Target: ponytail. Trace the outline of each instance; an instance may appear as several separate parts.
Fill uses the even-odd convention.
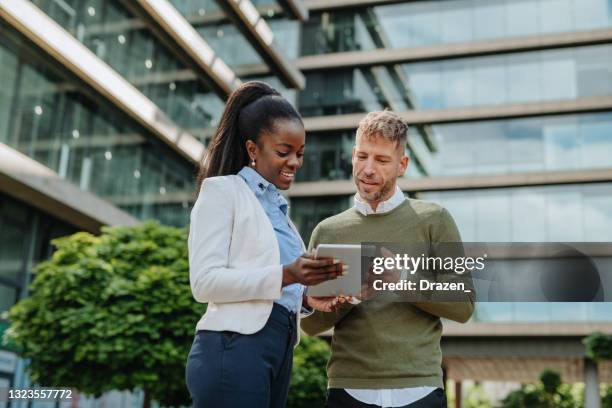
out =
[[[220,123],[208,148],[208,152],[201,163],[197,180],[197,191],[199,192],[202,182],[209,177],[237,174],[250,160],[245,145],[247,140],[253,140],[255,143],[262,132],[273,132],[276,120],[282,119],[302,121],[300,116],[290,103],[285,99],[273,88],[264,82],[256,81],[251,81],[243,84],[230,94],[221,117]]]

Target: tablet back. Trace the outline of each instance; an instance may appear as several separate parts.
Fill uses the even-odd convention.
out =
[[[315,286],[309,287],[308,292],[308,296],[330,296],[347,295],[356,296],[360,295],[361,285],[362,245],[334,244],[319,244],[315,252],[316,258],[329,257],[339,259],[344,264],[348,266],[348,274],[337,279],[324,282]],[[371,254],[364,254],[368,256]]]

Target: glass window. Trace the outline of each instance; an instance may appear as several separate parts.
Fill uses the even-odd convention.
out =
[[[575,85],[577,91],[575,96],[609,96],[612,92],[612,47],[608,46],[600,46],[598,47],[585,47],[579,48],[574,51],[574,59],[576,67]]]
[[[506,35],[510,37],[525,35],[535,35],[538,31],[538,19],[539,15],[538,10],[538,3],[530,0],[518,0],[516,1],[507,1],[505,16]]]
[[[554,170],[570,170],[596,168],[612,168],[612,143],[609,138],[612,128],[612,113],[585,114],[477,122],[458,123],[435,125],[431,128],[438,148],[429,155],[430,164],[428,175],[433,176],[493,174]]]
[[[503,61],[503,57],[489,58],[485,60],[475,60],[473,65],[474,87],[474,97],[473,104],[478,106],[503,104],[508,98],[507,92],[509,88],[505,85],[509,82],[506,77],[507,73]]]
[[[331,115],[375,110],[390,106],[409,107],[402,95],[411,95],[410,103],[417,110],[485,106],[574,99],[578,97],[592,97],[612,94],[612,45],[595,45],[571,49],[538,51],[479,57],[441,60],[434,62],[405,63],[398,66],[378,66],[366,68],[342,69],[325,72],[310,72],[306,74],[308,88],[299,95],[300,112],[305,116]]]
[[[351,10],[340,10],[312,13],[302,38],[302,54],[307,55],[380,48],[402,48],[481,41],[558,33],[568,33],[612,26],[612,4],[607,0],[468,0],[439,1],[429,0],[355,8]],[[354,41],[360,19],[355,16],[369,16],[363,20],[370,29],[361,33],[370,37]]]
[[[241,65],[254,64],[264,64],[263,60],[260,56],[234,25],[220,23],[222,24],[208,24],[203,26],[197,27],[198,31],[207,42],[224,62],[233,68]]]
[[[303,166],[297,173],[297,181],[313,181],[326,180],[351,179],[352,169],[351,156],[354,143],[354,135],[351,131],[337,134],[333,133],[315,134],[308,134],[306,141],[306,145]]]
[[[202,17],[214,12],[221,12],[214,0],[171,0],[171,3],[175,6],[178,11],[187,16],[193,15]]]
[[[474,41],[478,41],[501,38],[505,35],[504,31],[505,5],[503,0],[491,0],[484,2],[471,2],[478,5],[472,8],[473,16],[472,21],[474,36]]]
[[[319,222],[327,218],[342,212],[350,207],[350,197],[342,196],[338,197],[299,198],[292,198],[290,202],[290,215],[292,219],[299,231],[301,236],[307,245],[310,239],[313,230]]]
[[[516,193],[511,195],[510,202],[510,215],[511,231],[507,232],[508,236],[512,236],[513,240],[517,242],[545,242],[549,241],[547,230],[547,198],[540,191],[529,188],[517,188]],[[524,221],[529,219],[529,223]]]
[[[443,192],[426,192],[418,194],[419,198],[436,202],[446,207],[456,220],[463,240],[467,242],[510,242],[531,241],[554,242],[612,242],[612,208],[604,204],[605,200],[612,200],[612,183],[596,183],[592,184],[487,189],[483,190],[467,190]]]
[[[408,80],[407,87],[414,95],[413,106],[418,110],[433,109],[445,107],[442,79],[440,73],[442,65],[437,63],[416,63],[404,68]]]
[[[305,116],[332,115],[368,111],[384,108],[381,104],[379,95],[380,91],[375,84],[372,84],[360,69],[315,73],[307,75],[308,87],[298,95],[300,113]]]
[[[17,56],[13,53],[0,47],[0,76],[3,80],[3,85],[0,89],[0,143],[6,143],[10,131],[8,127],[10,122],[9,119],[12,114],[12,107],[14,103],[15,91],[18,80],[16,67],[18,62]]]
[[[578,84],[576,80],[577,76],[576,61],[571,52],[564,50],[557,51],[551,50],[542,56],[542,72],[540,76],[541,86],[541,95],[543,100],[556,100],[577,98],[578,94],[577,90]]]
[[[573,17],[574,15],[574,27],[587,30],[592,29],[601,28],[609,25],[609,22],[612,15],[612,3],[608,0],[574,0]],[[580,1],[580,7],[576,7],[578,1]]]
[[[439,2],[418,2],[410,4],[403,4],[393,8],[375,8],[380,23],[384,28],[392,37],[391,43],[386,47],[409,47],[421,45],[428,45],[440,43],[442,34],[442,16],[439,10],[441,6]],[[410,34],[407,36],[397,35],[406,31]],[[387,20],[391,23],[389,26]]]
[[[574,30],[573,14],[574,12],[574,4],[575,0],[540,0],[540,8],[539,12],[540,20],[540,28],[539,32],[544,34],[548,33],[569,32]],[[583,7],[582,5],[577,8]]]
[[[11,105],[0,104],[0,116],[8,114],[8,128],[11,132],[6,139],[8,145],[57,172],[59,176],[72,182],[83,190],[92,192],[120,206],[144,206],[181,203],[192,200],[195,170],[190,163],[160,141],[146,132],[125,115],[79,91],[80,87],[73,79],[61,76],[63,72],[29,51],[29,45],[22,41],[8,28],[2,27],[5,33],[0,39],[1,54],[15,54],[14,48],[20,49],[20,59],[18,64],[13,66],[15,76],[22,79],[16,82],[14,101]],[[188,214],[185,210],[181,226],[188,221]],[[3,66],[1,70],[7,70],[10,65]]]
[[[17,299],[17,288],[7,286],[0,283],[0,314],[8,310],[13,306]]]
[[[541,99],[540,84],[539,80],[542,76],[539,62],[539,58],[533,58],[535,55],[524,54],[520,55],[511,55],[506,58],[506,62],[507,81],[506,85],[507,89],[507,103],[518,102],[529,102],[536,101]],[[563,86],[566,84],[558,84],[558,86]]]
[[[450,108],[464,106],[470,106],[474,104],[473,99],[473,73],[471,67],[470,61],[462,60],[449,60],[444,66],[441,72],[441,80],[444,98],[443,108]]]
[[[575,116],[574,118],[563,118],[561,119],[551,118],[547,120],[547,124],[543,132],[543,140],[545,151],[545,165],[547,169],[555,170],[562,169],[574,169],[580,167],[580,151],[579,146],[581,142],[579,138],[578,120]]]
[[[441,17],[441,43],[468,42],[472,40],[472,30],[468,29],[472,26],[472,11],[470,7],[471,1],[469,0],[456,0],[444,6],[440,9]]]
[[[577,139],[581,141],[580,148],[581,148],[580,161],[583,167],[586,162],[593,167],[608,167],[612,165],[612,143],[610,143],[611,125],[612,114],[602,114],[600,115],[587,115],[581,116],[579,121],[580,133]]]
[[[27,252],[26,242],[28,238],[23,226],[11,224],[8,219],[0,219],[0,223],[2,231],[0,235],[0,278],[5,282],[10,282],[16,285],[20,285],[22,276],[25,267],[24,262]]]
[[[185,80],[185,72],[191,71],[168,49],[118,0],[99,0],[94,3],[73,1],[33,0],[38,6],[65,28],[94,53],[108,64],[162,109],[166,115],[180,126],[188,129],[194,127],[201,128],[208,127],[213,119],[218,119],[216,105],[222,102],[201,82],[188,78],[188,86],[180,86]],[[218,100],[209,110],[208,105],[192,101],[206,94]],[[200,4],[198,10],[211,7],[209,3],[205,5]]]
[[[474,315],[474,321],[493,322],[540,322],[569,321],[609,321],[612,314],[612,304],[608,303],[581,303],[577,302],[565,303],[554,302],[550,303],[540,303],[530,302],[520,303],[496,302],[494,303],[477,303]]]

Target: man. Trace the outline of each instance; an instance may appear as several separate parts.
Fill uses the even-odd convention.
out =
[[[399,407],[447,407],[442,378],[440,340],[442,329],[440,317],[466,323],[473,311],[473,299],[467,293],[463,302],[396,302],[366,301],[356,304],[349,302],[334,304],[334,312],[316,312],[302,320],[302,329],[311,336],[334,328],[328,372],[329,383],[326,408]],[[345,244],[359,244],[365,242],[390,242],[404,244],[431,244],[441,242],[461,242],[456,225],[448,212],[436,204],[406,198],[397,185],[397,178],[406,171],[409,159],[405,154],[408,126],[392,111],[371,112],[359,123],[352,155],[353,176],[357,189],[354,208],[322,221],[313,231],[309,247],[310,251],[322,243]],[[323,300],[310,298],[314,302]]]

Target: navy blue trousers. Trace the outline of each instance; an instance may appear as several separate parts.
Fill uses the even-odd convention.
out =
[[[293,348],[297,335],[295,314],[291,314],[282,306],[274,304],[271,314],[265,326],[258,332],[248,335],[227,331],[222,332],[203,330],[197,332],[188,359],[186,369],[186,383],[196,408],[282,408],[286,406],[292,366]]]

